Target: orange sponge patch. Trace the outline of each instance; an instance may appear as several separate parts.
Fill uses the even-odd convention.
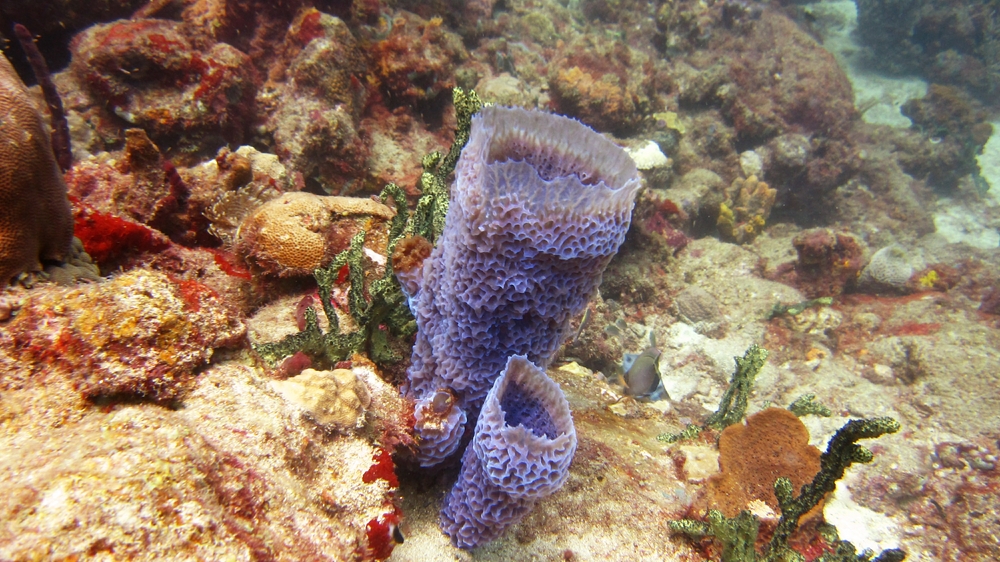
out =
[[[797,494],[803,485],[812,481],[820,468],[820,451],[808,444],[810,433],[794,413],[780,408],[768,408],[747,418],[745,425],[736,424],[724,429],[719,441],[719,462],[721,473],[709,479],[708,498],[711,507],[720,511],[728,517],[734,517],[756,500],[765,502],[776,514],[780,514],[773,484],[778,477],[789,477]],[[821,513],[821,503],[803,519]]]

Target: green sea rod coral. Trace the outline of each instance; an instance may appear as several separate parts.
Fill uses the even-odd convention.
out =
[[[706,427],[710,427],[721,431],[730,425],[741,422],[746,413],[748,398],[757,375],[762,368],[770,352],[765,349],[755,344],[749,347],[742,358],[736,357],[735,359],[737,366],[729,386],[723,396],[717,411],[706,420]]]
[[[469,139],[471,128],[472,117],[485,105],[474,91],[455,88],[453,92],[453,103],[455,108],[457,125],[453,142],[448,153],[444,155],[436,151],[429,154],[422,159],[423,172],[418,182],[421,195],[407,228],[407,234],[414,234],[422,236],[433,243],[437,240],[444,228],[444,220],[447,213],[449,196],[448,187],[448,177],[454,170],[462,150]]]
[[[704,426],[690,424],[679,433],[658,435],[657,439],[662,442],[671,443],[686,439],[690,439],[698,436],[702,430],[712,428],[720,431],[735,423],[739,423],[745,417],[748,398],[757,375],[763,366],[769,354],[767,350],[753,343],[746,351],[743,357],[734,357],[736,368],[730,383],[721,400],[719,408],[706,421]]]
[[[323,357],[332,363],[345,359],[354,352],[365,350],[373,361],[379,363],[399,361],[402,357],[392,350],[389,336],[404,337],[412,334],[416,326],[405,304],[405,299],[394,276],[391,260],[387,261],[383,275],[369,284],[367,299],[365,293],[363,258],[364,232],[360,232],[352,238],[349,248],[337,255],[327,267],[317,269],[314,273],[323,310],[330,327],[325,334],[319,326],[317,312],[311,307],[306,309],[306,327],[298,333],[289,336],[278,342],[253,346],[255,351],[266,360],[273,363],[298,351],[302,351],[313,357]],[[341,334],[337,311],[332,303],[332,289],[345,265],[347,269],[350,286],[348,293],[349,313],[359,330]],[[400,209],[390,224],[388,251],[390,255],[406,228],[405,209]],[[390,183],[382,191],[379,198],[385,203],[391,196],[400,206],[406,199],[400,187]]]

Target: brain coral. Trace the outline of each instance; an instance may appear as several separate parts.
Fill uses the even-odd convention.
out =
[[[513,356],[508,361],[505,370],[488,394],[477,424],[472,444],[464,453],[462,470],[457,482],[446,499],[441,516],[441,526],[459,548],[472,548],[497,538],[510,526],[517,523],[540,499],[550,495],[560,488],[568,476],[568,470],[577,446],[576,434],[568,403],[558,384],[523,356]]]
[[[300,374],[285,380],[270,381],[270,386],[286,399],[311,415],[320,424],[339,429],[348,430],[356,427],[363,419],[364,414],[371,402],[371,396],[367,387],[352,370],[344,369],[335,369],[331,371],[319,371],[307,368]]]
[[[581,311],[600,282],[603,270],[620,246],[629,227],[635,194],[640,185],[634,161],[620,148],[574,119],[534,111],[488,106],[473,118],[471,135],[459,161],[443,234],[429,259],[423,261],[422,288],[412,297],[418,332],[405,393],[417,402],[417,431],[422,441],[419,459],[423,466],[433,466],[457,448],[457,442],[442,443],[440,439],[459,440],[464,432],[447,426],[465,421],[448,406],[435,411],[442,388],[454,395],[455,405],[473,420],[483,399],[511,355],[522,354],[540,366],[546,366],[565,338],[569,319]]]
[[[320,196],[304,192],[291,192],[266,202],[244,220],[236,233],[235,251],[252,266],[253,271],[280,276],[309,275],[316,269],[326,264],[338,253],[346,249],[352,237],[360,231],[371,229],[373,219],[388,220],[396,214],[388,207],[370,199],[333,196]]]
[[[0,288],[15,275],[27,270],[39,269],[39,259],[62,259],[69,250],[73,235],[73,226],[70,206],[66,194],[66,187],[52,151],[48,129],[38,111],[31,101],[23,84],[6,58],[0,55]]]
[[[877,251],[872,257],[868,265],[862,270],[859,280],[859,286],[863,288],[876,291],[881,290],[904,290],[914,271],[907,253],[903,247],[893,244]]]

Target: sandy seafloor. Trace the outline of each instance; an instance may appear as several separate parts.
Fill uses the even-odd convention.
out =
[[[640,406],[641,412],[627,412],[610,407],[620,395],[600,377],[555,369],[554,374],[567,393],[576,418],[582,453],[598,443],[610,448],[608,456],[575,461],[567,486],[499,540],[469,553],[453,548],[437,526],[438,509],[449,483],[425,487],[403,485],[402,492],[408,522],[406,543],[397,547],[390,560],[418,562],[425,560],[605,560],[609,561],[702,560],[689,544],[667,530],[664,518],[688,500],[707,476],[716,471],[717,453],[701,445],[664,445],[653,438],[659,433],[678,430],[659,413],[666,409],[713,412],[736,357],[752,343],[765,341],[766,315],[774,303],[803,300],[793,288],[757,278],[754,265],[764,257],[773,264],[794,259],[789,234],[781,236],[773,229],[750,246],[738,247],[709,238],[693,242],[669,266],[665,285],[678,288],[693,283],[717,297],[727,328],[724,338],[704,337],[682,321],[664,328],[648,315],[641,324],[655,332],[663,354],[660,365],[670,400]],[[955,481],[974,483],[979,475],[967,465],[945,465],[934,453],[937,443],[965,443],[996,471],[1000,419],[1000,333],[973,321],[975,303],[956,304],[930,293],[896,307],[881,323],[940,323],[935,336],[894,337],[877,335],[851,352],[831,352],[825,345],[824,328],[868,321],[825,308],[797,328],[805,334],[817,358],[782,358],[782,349],[773,347],[750,402],[751,413],[770,405],[785,405],[808,392],[836,412],[832,418],[804,417],[813,445],[822,449],[835,430],[851,419],[891,415],[902,423],[902,432],[878,439],[874,463],[852,467],[823,512],[826,520],[836,526],[842,538],[863,549],[903,548],[911,561],[994,559],[995,553],[960,553],[962,533],[952,533],[954,526],[976,524],[981,541],[1000,541],[1000,500],[995,487],[981,487],[977,493],[988,510],[959,517],[940,509]],[[916,241],[909,251],[925,263],[956,260],[957,256],[997,256],[1000,236],[1000,123],[994,123],[994,133],[978,159],[981,173],[992,188],[979,200],[939,198],[934,216],[936,231]],[[825,29],[825,46],[835,55],[855,88],[856,104],[871,106],[862,116],[867,122],[906,128],[911,122],[898,111],[905,100],[925,94],[927,83],[917,78],[888,78],[860,68],[852,56],[858,49],[850,34],[857,25],[854,1],[809,4]],[[922,371],[914,385],[892,382],[897,371],[912,358]],[[926,515],[926,499],[913,501],[919,488],[939,513]],[[674,459],[680,453],[686,469],[675,471]],[[696,365],[688,364],[692,355],[703,359]],[[870,352],[879,358],[872,367]]]

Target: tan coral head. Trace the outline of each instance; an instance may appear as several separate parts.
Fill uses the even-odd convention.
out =
[[[13,277],[25,271],[40,270],[40,260],[62,260],[69,251],[73,235],[72,213],[67,197],[67,190],[51,147],[49,132],[40,113],[32,102],[24,85],[6,58],[0,55],[0,286],[4,286]]]
[[[388,221],[396,214],[391,208],[371,199],[331,196],[320,196],[304,192],[291,192],[266,202],[244,220],[237,231],[235,251],[257,272],[282,277],[308,275],[318,268],[327,264],[338,253],[346,249],[352,237],[361,230],[370,231],[374,220]]]

